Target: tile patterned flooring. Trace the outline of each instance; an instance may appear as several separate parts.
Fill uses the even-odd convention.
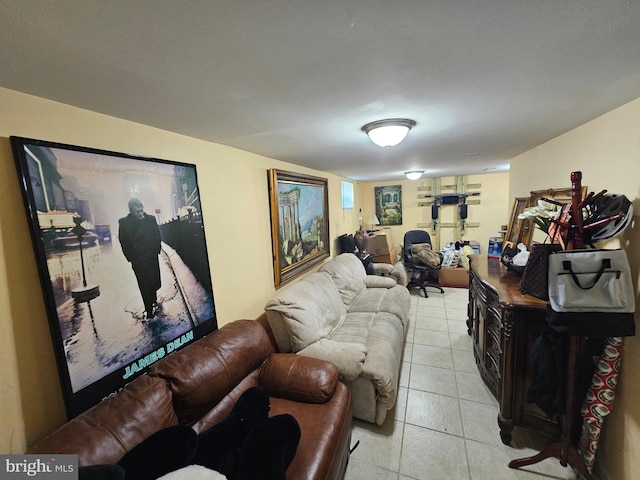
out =
[[[352,454],[344,480],[534,480],[549,479],[564,480],[578,478],[569,467],[562,467],[557,459],[551,459],[517,470],[508,468],[507,463],[513,459],[531,456],[548,444],[550,439],[533,430],[515,427],[512,445],[507,447],[501,443],[497,424],[498,404],[481,379],[473,357],[471,340],[466,328],[468,289],[446,288],[444,295],[429,289],[429,298],[423,298],[417,290],[412,290],[410,315],[405,345],[398,400],[394,409],[390,411],[384,424],[379,426],[355,419],[352,434],[352,446],[359,440],[360,444]]]

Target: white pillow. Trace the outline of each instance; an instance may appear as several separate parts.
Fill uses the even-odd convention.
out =
[[[356,255],[349,253],[345,253],[338,256],[321,266],[318,271],[328,273],[331,277],[335,285],[341,296],[343,303],[348,307],[354,300],[366,287],[366,283],[367,273],[361,261]]]
[[[342,323],[346,315],[346,308],[339,293],[337,288],[327,273],[315,272],[310,274],[300,281],[278,292],[267,304],[265,308],[269,322],[281,321],[285,325],[290,337],[291,348],[294,353],[323,338],[329,337]]]
[[[162,476],[157,480],[227,480],[226,476],[218,472],[199,465],[190,465]]]

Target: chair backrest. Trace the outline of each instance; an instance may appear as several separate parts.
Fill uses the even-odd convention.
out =
[[[344,234],[340,236],[339,235],[338,239],[340,247],[340,253],[354,253],[356,250],[356,246],[354,238],[352,234]]]
[[[421,230],[410,230],[405,233],[404,238],[404,243],[403,247],[405,260],[412,263],[412,255],[411,248],[413,244],[427,243],[432,245],[430,235],[427,231]]]

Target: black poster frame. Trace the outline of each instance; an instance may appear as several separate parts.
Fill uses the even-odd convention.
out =
[[[11,141],[28,220],[68,418],[72,418],[116,392],[147,371],[156,362],[218,328],[196,168],[191,164],[41,140],[12,136]],[[160,232],[161,241],[158,254],[153,248],[149,255],[156,266],[160,280],[153,306],[143,299],[144,280],[137,260],[125,255],[120,240],[125,237],[124,223],[133,216],[138,199],[144,210],[144,220],[151,230]]]

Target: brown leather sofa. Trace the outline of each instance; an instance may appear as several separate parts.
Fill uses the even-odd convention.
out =
[[[301,439],[294,459],[287,471],[287,478],[296,480],[313,479],[343,479],[349,456],[352,419],[352,405],[350,393],[344,384],[339,381],[337,368],[332,364],[318,359],[291,354],[275,353],[267,332],[260,323],[252,320],[239,320],[224,326],[215,332],[172,354],[153,366],[148,374],[137,378],[118,393],[76,417],[32,447],[28,453],[79,454],[79,466],[115,463],[136,445],[156,431],[178,424],[190,425],[199,433],[218,423],[229,415],[236,401],[245,390],[256,385],[265,387],[270,394],[271,416],[286,413],[293,415],[301,426]]]

